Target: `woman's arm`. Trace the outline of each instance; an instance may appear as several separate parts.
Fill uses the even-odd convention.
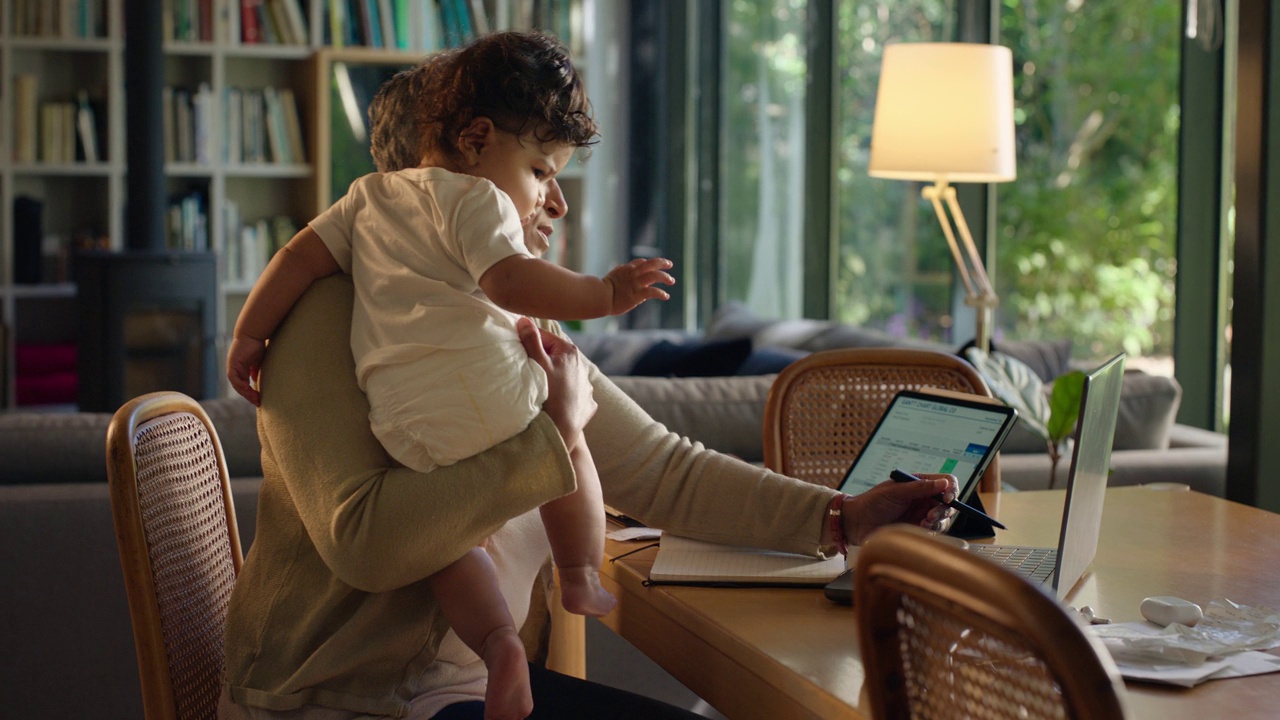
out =
[[[591,379],[599,409],[586,429],[586,438],[596,460],[606,503],[653,526],[689,537],[726,544],[755,546],[806,554],[832,554],[841,540],[833,534],[829,511],[838,492],[774,473],[712,450],[666,430],[594,367]],[[932,524],[951,511],[931,499],[941,485],[930,482],[899,484],[888,482],[858,497],[843,499],[839,521],[849,543],[857,543],[878,526],[895,521]],[[954,479],[948,486],[954,493]]]
[[[353,292],[350,276],[341,275],[319,281],[304,295],[274,335],[262,372],[267,376],[259,418],[267,482],[282,482],[320,556],[338,578],[352,586],[375,593],[422,580],[452,562],[510,519],[574,489],[572,466],[555,421],[543,412],[522,433],[478,455],[424,475],[394,465],[370,430],[368,402],[357,386],[349,342]],[[569,411],[567,423],[584,422],[582,408]]]

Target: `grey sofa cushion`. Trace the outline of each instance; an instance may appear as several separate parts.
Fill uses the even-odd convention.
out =
[[[47,483],[64,483],[106,480],[106,462],[105,447],[106,431],[111,415],[106,413],[71,413],[20,411],[0,414],[0,484]]]
[[[620,389],[634,400],[652,417],[666,426],[668,430],[702,443],[710,448],[733,455],[750,462],[762,462],[763,413],[764,402],[775,375],[711,378],[662,378],[623,376],[611,378]]]
[[[1175,423],[1181,395],[1180,385],[1172,378],[1150,374],[1137,370],[1129,370],[1125,373],[1121,393],[1121,402],[1118,414],[1113,450],[1162,450],[1170,447],[1170,434]],[[1045,453],[1045,440],[1019,420],[1002,447],[1002,454]]]
[[[811,352],[841,348],[874,347],[906,347],[928,349],[951,352],[947,346],[915,338],[897,336],[878,330],[860,327],[827,320],[799,319],[762,319],[740,303],[727,303],[714,313],[706,328],[706,338],[718,340],[750,337],[756,348],[790,348]]]
[[[105,439],[112,413],[20,412],[0,413],[0,484],[106,482]],[[217,431],[226,458],[230,477],[261,477],[260,448],[256,426],[256,409],[246,401],[238,397],[200,401]]]

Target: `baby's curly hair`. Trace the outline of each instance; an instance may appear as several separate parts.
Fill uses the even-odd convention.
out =
[[[459,153],[456,142],[463,129],[476,117],[489,117],[498,129],[521,136],[531,132],[539,142],[559,142],[582,149],[598,142],[599,133],[581,78],[572,63],[567,48],[555,37],[538,31],[494,33],[482,36],[463,48],[452,50],[418,68],[423,75],[416,84],[422,106],[418,119],[424,147],[457,158]]]

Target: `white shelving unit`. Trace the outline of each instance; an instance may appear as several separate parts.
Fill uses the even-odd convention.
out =
[[[124,193],[122,0],[96,0],[85,5],[96,13],[82,25],[75,16],[60,17],[56,11],[71,12],[55,3],[36,3],[31,0],[0,0],[0,177],[0,321],[3,325],[0,365],[0,408],[16,406],[16,346],[74,344],[76,288],[70,281],[68,263],[56,261],[52,253],[59,244],[65,257],[75,236],[82,242],[104,242],[118,250],[122,234]],[[99,160],[92,162],[47,157],[41,146],[40,107],[47,103],[76,103],[85,92],[104,131],[94,138]],[[39,237],[16,235],[14,206],[16,198],[30,198],[41,204]],[[38,280],[16,265],[18,243],[41,256]],[[18,76],[35,78],[35,95],[25,102],[19,89]],[[20,130],[27,123],[36,123],[35,143],[23,143]]]

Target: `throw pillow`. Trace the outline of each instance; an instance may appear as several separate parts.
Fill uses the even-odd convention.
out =
[[[976,347],[965,349],[965,356],[983,378],[994,395],[1002,401],[1018,410],[1020,423],[1040,438],[1042,447],[1047,431],[1046,426],[1050,413],[1048,398],[1043,383],[1034,370],[1020,360],[1009,355],[994,352],[988,353]]]
[[[630,374],[638,376],[661,377],[700,377],[731,376],[737,374],[739,368],[751,352],[753,342],[748,338],[730,340],[710,341],[696,341],[679,344],[664,340],[654,344],[638,358]]]
[[[1026,341],[1008,340],[992,341],[990,351],[1015,358],[1028,367],[1044,382],[1049,383],[1070,370],[1072,343],[1070,339],[1050,341]],[[965,358],[968,350],[977,346],[974,341],[970,341],[961,348],[958,354]]]
[[[809,354],[805,351],[791,348],[773,347],[754,349],[738,369],[736,374],[743,376],[776,374],[796,360]]]
[[[1180,403],[1181,387],[1173,378],[1150,374],[1137,370],[1130,370],[1125,373],[1121,393],[1113,450],[1147,449],[1165,449],[1169,447],[1170,435]]]

